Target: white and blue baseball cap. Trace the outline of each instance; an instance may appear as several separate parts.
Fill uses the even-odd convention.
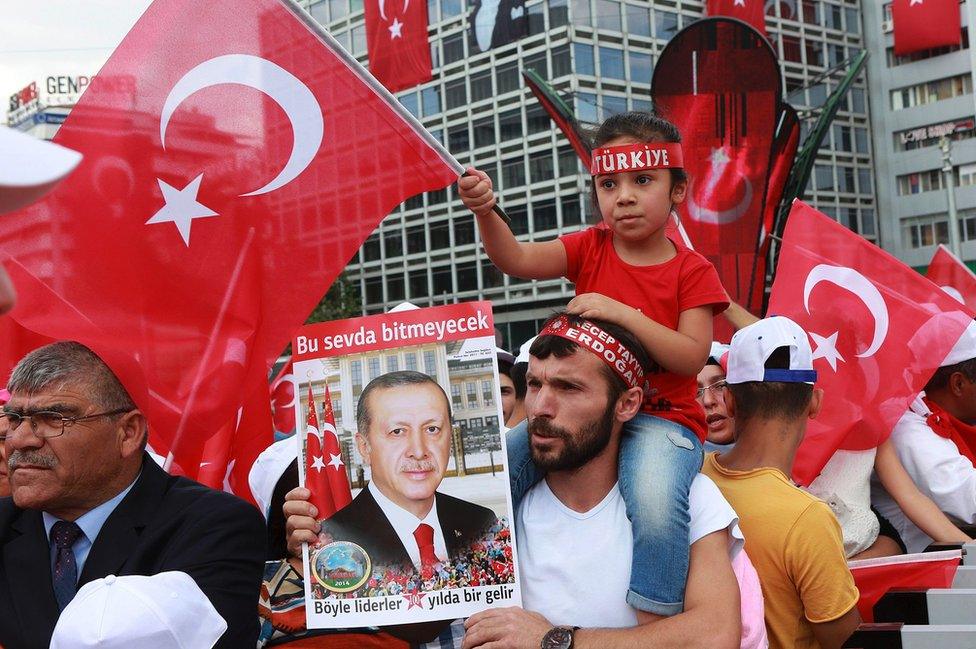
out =
[[[729,385],[750,382],[814,383],[818,375],[813,368],[812,353],[807,334],[798,324],[785,316],[771,316],[758,321],[736,332],[731,339],[726,380]],[[787,368],[766,368],[765,364],[774,351],[781,347],[789,347],[789,364]]]

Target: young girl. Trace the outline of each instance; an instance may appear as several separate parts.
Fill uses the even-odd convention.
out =
[[[599,225],[546,242],[520,242],[492,211],[495,201],[489,176],[473,168],[458,182],[462,200],[476,217],[486,252],[501,271],[522,278],[545,279],[563,276],[576,284],[577,295],[567,306],[572,314],[614,322],[634,333],[654,360],[642,414],[625,426],[620,456],[619,485],[634,531],[634,553],[627,601],[637,609],[662,617],[681,612],[688,567],[689,489],[701,465],[705,423],[703,409],[696,403],[696,377],[708,356],[712,335],[712,317],[728,307],[728,298],[712,265],[701,256],[668,239],[664,229],[674,205],[684,201],[688,179],[682,167],[679,133],[672,123],[648,113],[634,112],[609,117],[595,133],[592,169],[593,193],[604,222]],[[542,477],[531,461],[526,425],[522,424],[508,434],[514,505]]]

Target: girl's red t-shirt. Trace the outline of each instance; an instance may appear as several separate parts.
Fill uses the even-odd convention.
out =
[[[612,230],[596,226],[560,237],[567,254],[567,279],[576,283],[576,293],[599,293],[639,310],[647,317],[673,330],[677,330],[680,312],[696,307],[711,306],[715,315],[729,307],[728,297],[712,264],[700,254],[676,245],[676,256],[664,263],[646,266],[634,266],[620,259],[612,245]],[[704,441],[707,429],[703,409],[695,398],[697,383],[695,376],[682,376],[666,371],[655,362],[648,376],[650,389],[645,398],[643,409],[645,413],[673,421],[688,428]]]

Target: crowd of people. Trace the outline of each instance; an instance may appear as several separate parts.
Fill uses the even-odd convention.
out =
[[[459,196],[476,217],[486,252],[500,271],[523,278],[567,277],[578,294],[514,355],[499,349],[498,360],[512,499],[511,524],[488,509],[438,492],[449,459],[451,402],[437,382],[418,372],[390,372],[367,384],[357,403],[357,448],[371,467],[371,480],[350,504],[323,522],[299,482],[293,442],[286,439],[268,450],[251,472],[264,517],[241,499],[165,473],[146,451],[149,422],[108,365],[81,343],[64,341],[40,348],[23,357],[9,377],[0,425],[10,498],[0,499],[0,607],[0,646],[18,648],[111,646],[202,647],[564,648],[619,647],[839,648],[859,624],[858,594],[847,560],[922,550],[933,542],[969,542],[963,526],[976,524],[976,322],[970,325],[883,445],[865,452],[839,451],[807,490],[792,483],[791,469],[808,424],[832,397],[819,388],[807,332],[785,316],[758,318],[731,304],[712,264],[665,233],[671,213],[688,191],[678,130],[660,116],[636,111],[608,118],[594,134],[592,200],[603,222],[552,241],[520,242],[497,214],[491,179],[473,167],[459,181]],[[462,620],[327,630],[306,628],[302,545],[324,539],[366,544],[383,539],[376,564],[359,589],[344,596],[310,583],[315,598],[384,596],[514,582],[517,567],[523,607],[489,608]],[[738,329],[727,346],[713,343],[712,322],[721,313]]]
[[[470,542],[463,551],[443,561],[439,561],[428,566],[408,564],[374,566],[371,577],[359,589],[346,593],[331,593],[319,584],[312,584],[312,593],[319,598],[333,597],[342,598],[352,598],[397,595],[414,592],[430,592],[438,590],[514,583],[515,577],[510,529],[504,519],[498,519],[487,531],[482,538]]]

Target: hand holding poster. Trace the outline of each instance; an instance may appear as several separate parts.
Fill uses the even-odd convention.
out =
[[[304,550],[307,627],[318,628],[391,625],[457,618],[491,607],[520,605],[503,437],[499,425],[501,412],[490,303],[476,302],[309,325],[300,330],[293,344],[298,416],[318,425],[330,411],[334,419],[335,441],[329,425],[324,433],[340,450],[330,463],[302,460],[302,484],[314,491],[319,471],[338,472],[349,481],[353,501],[334,512],[324,512],[318,542]],[[306,452],[307,435],[298,441],[303,459]]]

